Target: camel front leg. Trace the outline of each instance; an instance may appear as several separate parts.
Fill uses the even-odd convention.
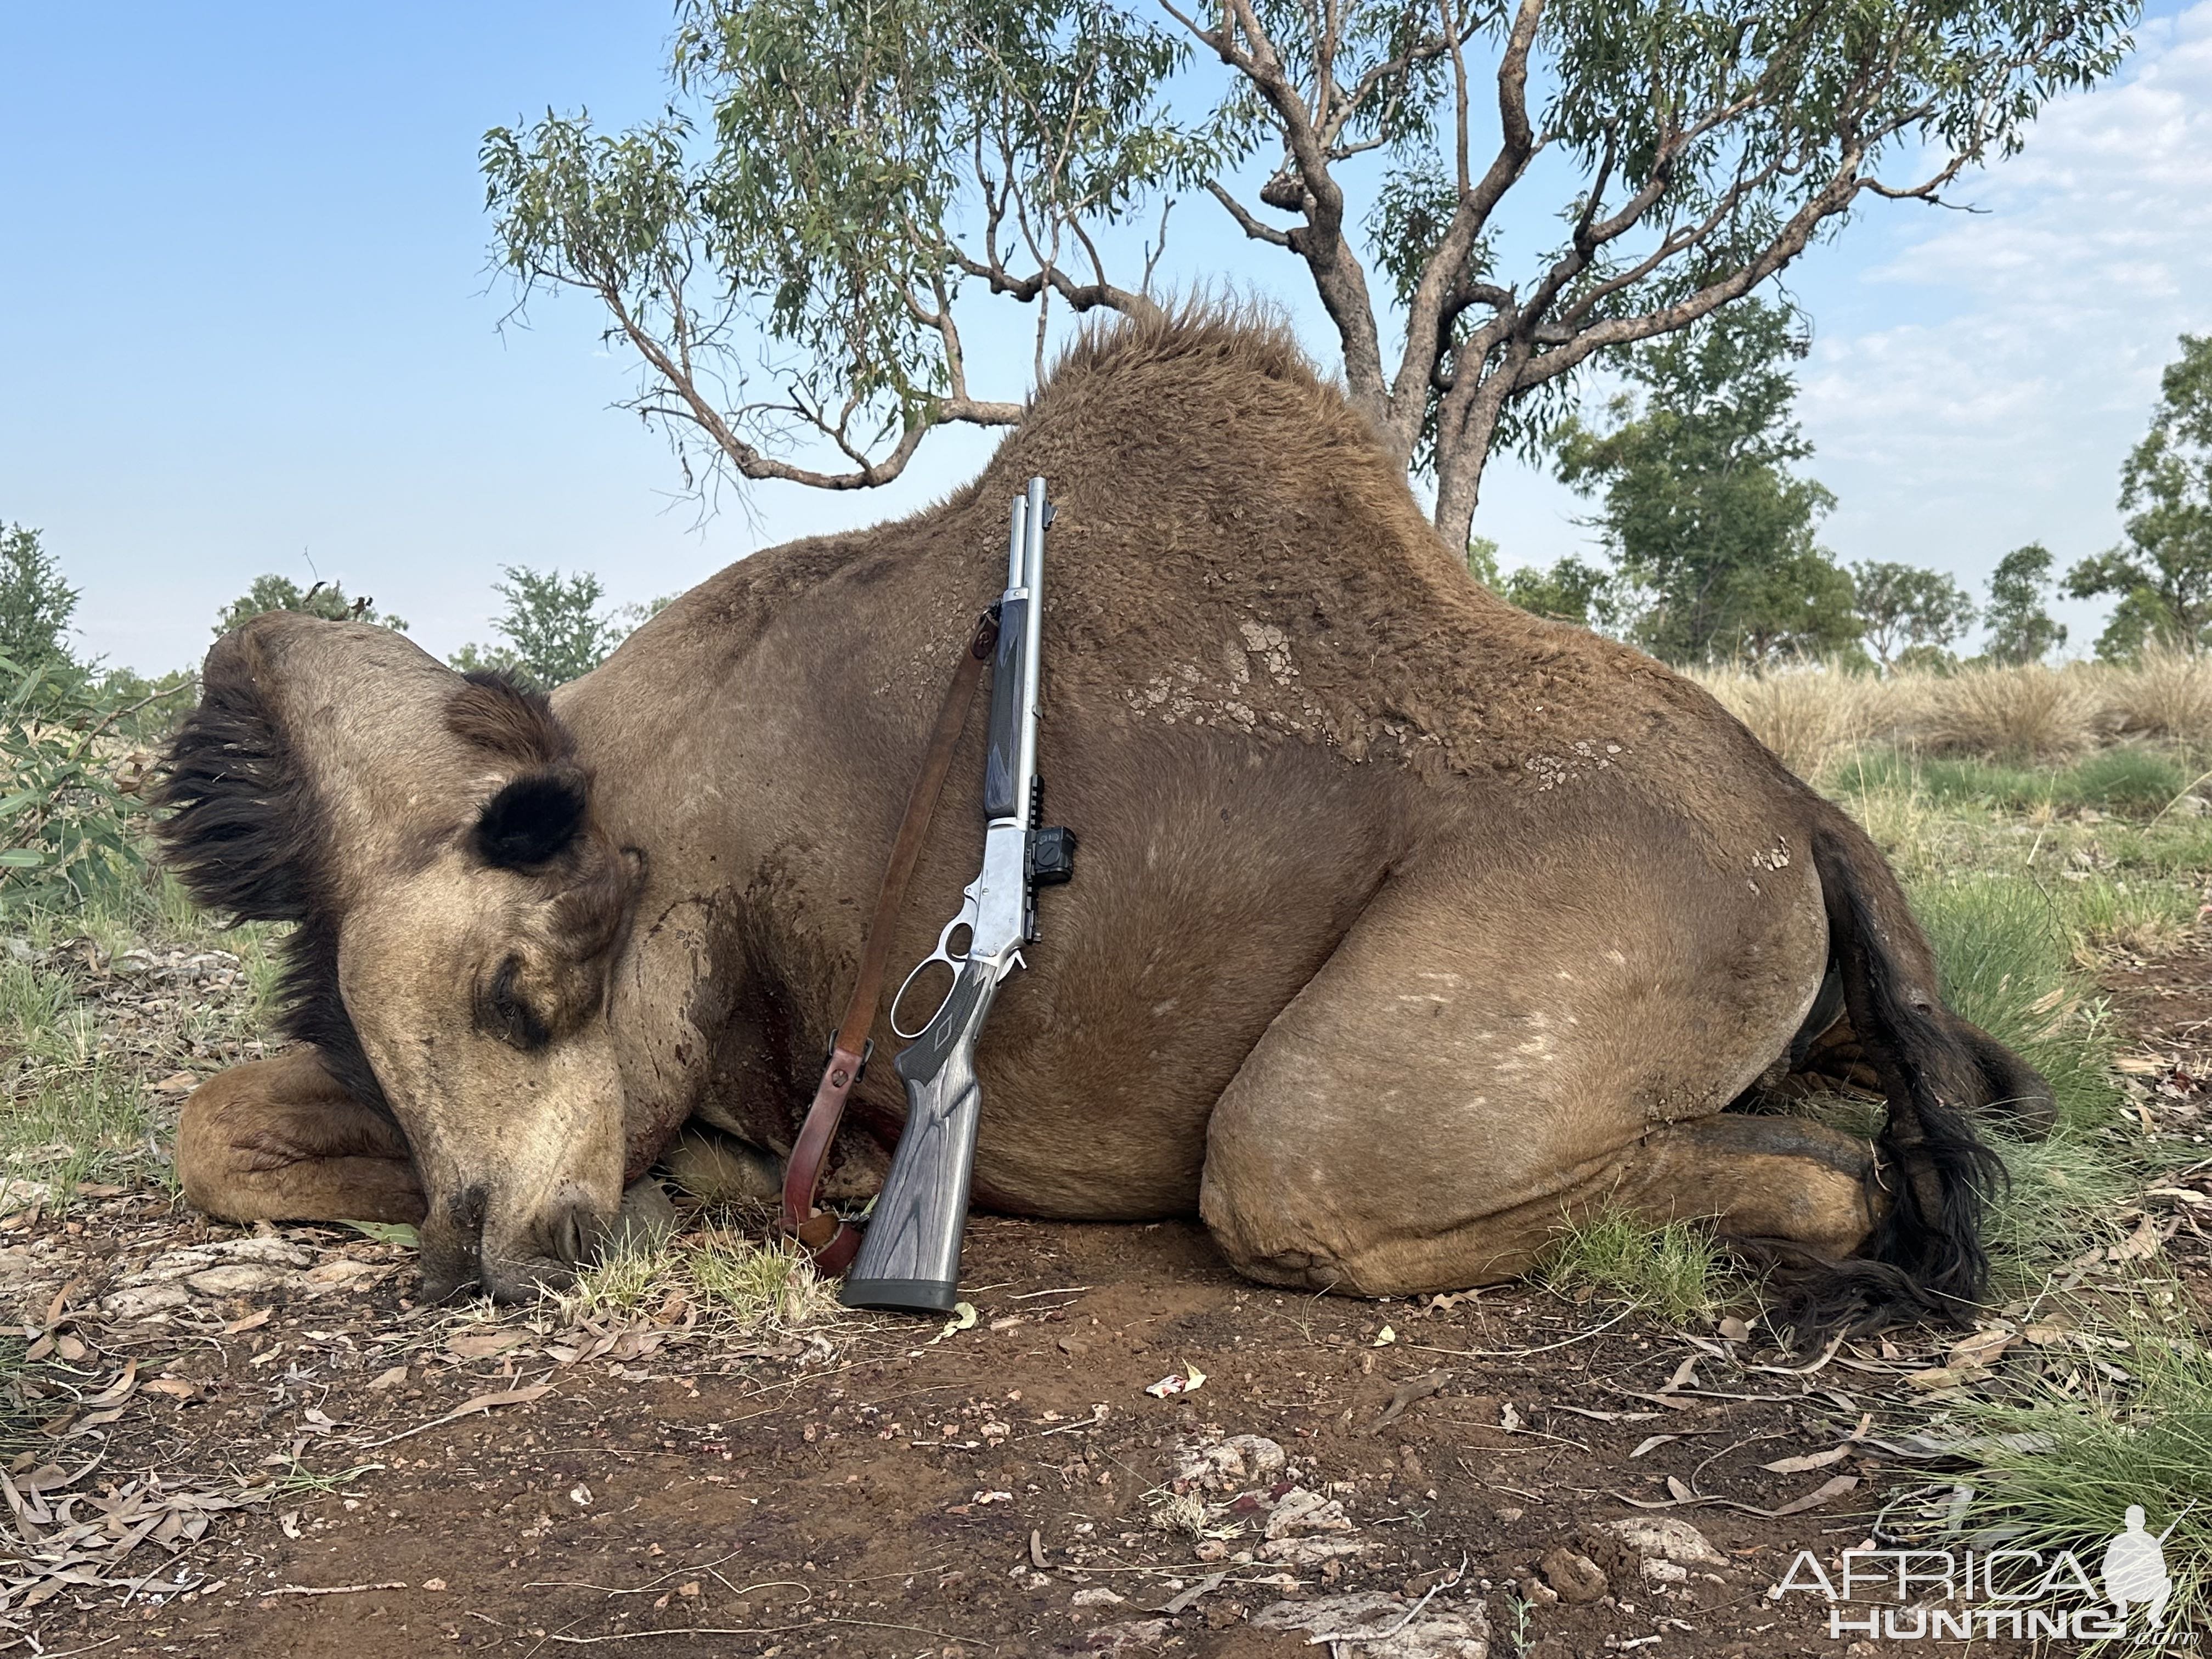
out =
[[[417,1223],[426,1206],[406,1140],[395,1123],[343,1089],[331,1078],[316,1050],[303,1048],[270,1060],[246,1063],[219,1073],[194,1091],[183,1108],[176,1139],[176,1167],[187,1202],[212,1217],[230,1222],[352,1220]]]

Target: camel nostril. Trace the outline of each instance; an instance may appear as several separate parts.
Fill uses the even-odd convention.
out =
[[[544,1233],[546,1255],[568,1267],[586,1267],[598,1260],[609,1228],[590,1205],[580,1202],[562,1205],[546,1218]]]
[[[580,1212],[573,1206],[562,1210],[555,1219],[552,1234],[550,1252],[556,1260],[571,1266],[578,1265],[583,1259],[584,1235]]]

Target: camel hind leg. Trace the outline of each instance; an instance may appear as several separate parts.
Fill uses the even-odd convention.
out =
[[[176,1139],[176,1165],[186,1200],[210,1216],[232,1222],[347,1220],[416,1223],[426,1209],[407,1143],[396,1125],[336,1084],[313,1048],[300,1048],[272,1059],[243,1064],[219,1073],[194,1091],[183,1108]]]
[[[1201,1190],[1201,1212],[1231,1261],[1255,1279],[1317,1289],[1392,1295],[1497,1281],[1526,1272],[1564,1223],[1612,1205],[1662,1219],[1710,1216],[1720,1231],[1827,1259],[1850,1253],[1874,1227],[1866,1143],[1799,1119],[1721,1116],[1721,1109],[1790,1046],[1824,976],[1828,942],[1819,890],[1799,869],[1779,871],[1758,889],[1685,853],[1627,855],[1594,825],[1571,847],[1568,830],[1534,854],[1506,846],[1394,879],[1249,1054],[1212,1115]]]

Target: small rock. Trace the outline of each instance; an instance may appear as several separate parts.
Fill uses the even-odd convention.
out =
[[[191,1295],[180,1283],[155,1283],[126,1287],[103,1298],[100,1305],[103,1315],[109,1320],[125,1323],[142,1321],[189,1304]]]
[[[1311,1534],[1351,1532],[1353,1525],[1344,1512],[1340,1500],[1327,1499],[1306,1488],[1293,1486],[1279,1499],[1268,1519],[1266,1534],[1271,1540]]]
[[[230,1262],[244,1262],[298,1270],[313,1266],[313,1259],[306,1250],[279,1237],[255,1236],[196,1245],[163,1254],[126,1282],[135,1284],[182,1279],[196,1273]]]
[[[299,1285],[319,1293],[338,1288],[362,1288],[392,1272],[391,1267],[349,1257],[333,1257],[300,1275]]]
[[[0,1179],[0,1210],[9,1211],[46,1201],[52,1197],[52,1188],[46,1183],[23,1178]]]
[[[1186,1444],[1179,1449],[1176,1478],[1209,1491],[1228,1491],[1254,1486],[1271,1480],[1285,1468],[1285,1451],[1277,1441],[1259,1436],[1241,1433],[1211,1445]]]
[[[1682,1566],[1729,1566],[1729,1561],[1692,1523],[1673,1516],[1638,1516],[1598,1524],[1592,1530],[1622,1544],[1643,1559],[1657,1558]]]
[[[1071,1599],[1071,1605],[1077,1607],[1103,1607],[1126,1604],[1126,1598],[1104,1586],[1094,1586],[1077,1590]]]
[[[1085,1645],[1091,1650],[1114,1654],[1137,1653],[1157,1650],[1174,1632],[1174,1622],[1164,1617],[1146,1620],[1119,1621],[1094,1628],[1085,1639]]]
[[[216,1297],[252,1295],[276,1290],[291,1282],[291,1275],[279,1268],[252,1262],[234,1262],[210,1267],[186,1277],[182,1283],[201,1294]]]
[[[1674,1562],[1658,1558],[1649,1558],[1641,1562],[1641,1575],[1646,1582],[1659,1585],[1672,1585],[1684,1583],[1689,1577],[1688,1569]]]
[[[1489,1631],[1485,1605],[1480,1600],[1455,1603],[1436,1599],[1418,1612],[1394,1595],[1381,1592],[1360,1592],[1298,1601],[1277,1601],[1255,1612],[1249,1623],[1258,1628],[1309,1632],[1309,1645],[1341,1642],[1366,1659],[1489,1659]]]
[[[1564,1601],[1575,1605],[1593,1601],[1607,1593],[1609,1584],[1605,1572],[1589,1557],[1559,1546],[1548,1550],[1539,1565],[1543,1577]]]
[[[1520,1590],[1523,1599],[1536,1606],[1557,1605],[1560,1600],[1559,1594],[1534,1573],[1528,1573],[1518,1581]]]
[[[1272,1540],[1262,1547],[1261,1553],[1269,1560],[1297,1566],[1313,1566],[1374,1551],[1379,1546],[1356,1539],[1342,1538],[1302,1537]]]
[[[1751,1328],[1745,1321],[1733,1316],[1726,1316],[1718,1322],[1718,1333],[1725,1340],[1738,1341],[1748,1340],[1751,1335]]]

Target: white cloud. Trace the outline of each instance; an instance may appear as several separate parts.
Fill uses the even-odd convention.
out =
[[[2212,328],[2212,0],[2143,26],[2138,51],[2117,80],[2047,109],[2021,155],[1968,184],[1976,214],[1951,215],[1857,270],[1814,268],[1801,288],[1824,326],[1806,375],[1802,416],[1820,453],[1814,469],[1843,501],[1825,538],[1847,558],[1899,556],[1949,568],[1977,582],[2008,548],[2039,538],[2068,562],[2116,540],[2118,465],[2146,425],[2160,366],[2174,355],[2176,335]]]

